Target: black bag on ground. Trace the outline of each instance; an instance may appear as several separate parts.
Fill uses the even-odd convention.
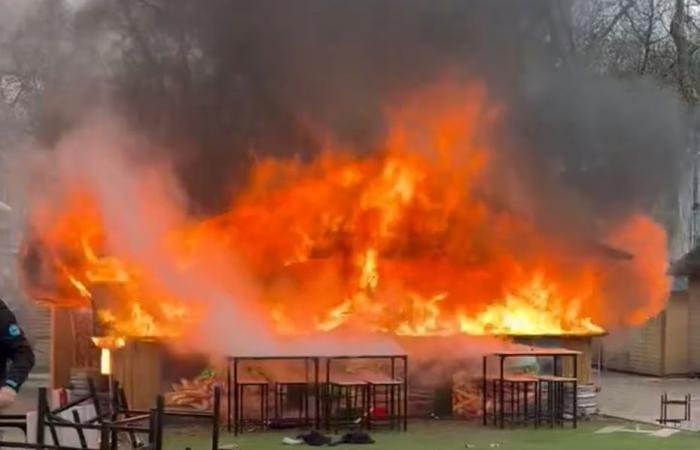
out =
[[[367,432],[361,431],[353,431],[343,435],[338,441],[328,444],[334,446],[344,444],[374,444],[375,442]]]
[[[298,435],[298,439],[303,439],[304,443],[310,446],[322,446],[331,444],[331,439],[327,436],[320,433],[316,431],[312,431],[305,434]]]

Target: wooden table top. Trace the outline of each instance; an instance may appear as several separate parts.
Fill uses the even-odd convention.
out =
[[[570,382],[577,381],[577,379],[576,378],[568,377],[557,376],[547,375],[541,375],[537,377],[540,381]]]
[[[505,350],[489,354],[488,356],[505,357],[530,356],[571,356],[582,355],[581,351],[570,350],[561,348],[530,348],[532,349],[509,350]]]

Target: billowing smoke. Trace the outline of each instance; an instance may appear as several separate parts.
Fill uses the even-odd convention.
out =
[[[500,150],[481,193],[494,208],[503,208],[527,218],[539,228],[577,237],[584,246],[605,245],[617,218],[648,211],[675,191],[685,138],[681,106],[674,96],[645,81],[615,80],[586,71],[577,61],[565,27],[565,2],[558,0],[525,1],[461,0],[274,0],[264,1],[192,0],[134,1],[87,3],[74,15],[75,55],[98,55],[105,70],[83,85],[74,77],[71,87],[84,86],[116,116],[146,142],[120,146],[135,162],[167,161],[184,191],[186,217],[168,217],[184,227],[192,217],[222,212],[248,180],[250,166],[265,156],[308,160],[322,148],[321,139],[330,138],[359,153],[376,151],[387,136],[386,110],[417,90],[446,79],[485,85],[488,102],[498,110],[499,120],[482,131]],[[227,353],[231,335],[242,336],[227,318],[237,316],[250,335],[257,336],[258,314],[250,314],[247,303],[237,301],[251,292],[238,285],[252,283],[244,269],[229,278],[216,254],[191,269],[202,285],[175,278],[172,260],[160,265],[148,234],[161,235],[168,222],[158,223],[151,210],[139,215],[142,182],[120,178],[131,172],[126,164],[120,172],[105,166],[88,176],[112,215],[105,219],[125,253],[157,269],[156,281],[213,306],[207,321],[222,347],[211,351]],[[54,129],[56,123],[67,124],[59,149],[84,143],[100,148],[100,132],[81,131],[76,139],[70,132],[94,113],[93,104],[78,105],[56,92],[51,110],[41,116],[45,128]],[[611,287],[619,289],[625,315],[644,311],[631,321],[639,324],[653,302],[630,294],[629,278],[622,277]],[[111,160],[98,156],[91,161],[76,156],[75,163],[83,171]],[[275,345],[264,332],[256,344]],[[634,236],[635,244],[645,244],[646,236]],[[580,263],[573,254],[569,268]],[[204,338],[198,351],[212,343]]]
[[[307,157],[317,151],[319,131],[369,152],[384,132],[384,108],[407,92],[447,74],[484,81],[492,97],[503,104],[505,119],[498,133],[508,145],[511,166],[542,184],[541,191],[572,190],[558,197],[549,196],[537,207],[545,223],[557,216],[604,218],[630,208],[647,208],[673,189],[685,137],[678,101],[647,81],[617,81],[590,73],[577,63],[566,13],[569,2],[546,0],[532,2],[436,0],[332,1],[323,0],[238,2],[173,0],[144,2],[88,3],[77,17],[80,42],[99,43],[116,84],[113,99],[124,116],[163,145],[159,146],[175,164],[195,212],[212,212],[230,204],[231,191],[245,181],[247,169],[255,159],[268,154]],[[567,223],[592,231],[590,221]]]

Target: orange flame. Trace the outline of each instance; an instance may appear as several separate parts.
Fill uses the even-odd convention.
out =
[[[253,168],[248,186],[236,196],[228,212],[195,223],[181,218],[150,247],[159,250],[157,261],[170,260],[178,279],[194,281],[193,267],[208,268],[197,273],[197,281],[232,288],[230,267],[237,268],[236,277],[251,280],[253,300],[265,310],[280,334],[326,332],[344,326],[404,335],[601,333],[606,325],[637,323],[659,311],[669,286],[665,276],[665,236],[663,230],[644,214],[633,215],[609,226],[605,243],[631,253],[632,258],[622,258],[599,251],[598,242],[583,242],[564,233],[544,232],[529,215],[516,212],[516,199],[531,194],[525,184],[493,179],[493,168],[503,163],[502,155],[483,134],[499,117],[498,109],[488,104],[484,87],[472,83],[465,87],[441,86],[417,95],[388,114],[390,127],[386,139],[377,152],[357,154],[330,146],[310,163],[274,159],[262,160]],[[115,237],[119,230],[104,221],[105,200],[89,182],[70,179],[64,196],[51,207],[36,203],[33,216],[34,235],[49,262],[48,288],[52,302],[71,306],[98,303],[100,321],[119,336],[168,336],[182,334],[210,304],[207,299],[171,290],[152,260],[124,249]],[[153,184],[144,184],[139,192],[148,193]],[[149,214],[137,208],[127,213]],[[40,282],[28,284],[35,292]]]

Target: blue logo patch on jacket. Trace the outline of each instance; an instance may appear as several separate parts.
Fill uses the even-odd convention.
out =
[[[21,333],[21,331],[17,324],[11,324],[8,328],[8,332],[9,336],[14,337],[18,337]]]

